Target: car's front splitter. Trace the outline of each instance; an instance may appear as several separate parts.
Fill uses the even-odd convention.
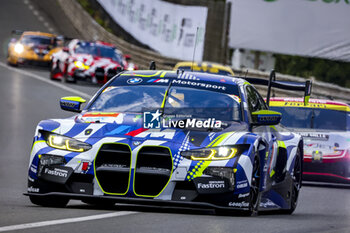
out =
[[[151,199],[145,198],[137,198],[121,197],[104,195],[104,196],[91,195],[70,193],[53,192],[41,194],[37,193],[32,193],[28,192],[23,194],[26,196],[47,197],[63,197],[76,200],[89,201],[107,200],[114,201],[117,203],[132,204],[140,205],[161,206],[178,207],[198,209],[216,209],[236,211],[238,212],[242,211],[246,211],[249,209],[247,208],[225,207],[203,202],[174,201],[170,200]]]

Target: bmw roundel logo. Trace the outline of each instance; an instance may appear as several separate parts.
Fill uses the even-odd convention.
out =
[[[131,78],[127,80],[127,83],[130,84],[137,84],[142,82],[143,80],[140,78]]]

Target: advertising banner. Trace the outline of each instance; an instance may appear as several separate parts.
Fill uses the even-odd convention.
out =
[[[232,3],[229,42],[229,46],[233,48],[240,48],[287,54],[316,57],[346,61],[350,62],[350,28],[349,24],[350,14],[350,0],[230,0]]]
[[[197,26],[198,28],[197,42],[195,56],[195,61],[201,61],[203,56],[204,41],[207,16],[208,11],[207,7],[191,6],[187,6],[165,2],[160,0],[97,0],[101,5],[118,24],[126,31],[139,41],[157,51],[164,56],[186,60],[192,60],[195,45]]]

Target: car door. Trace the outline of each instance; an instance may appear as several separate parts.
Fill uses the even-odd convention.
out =
[[[274,126],[264,125],[258,126],[252,126],[252,132],[256,134],[261,136],[267,145],[267,150],[268,154],[265,158],[264,164],[267,164],[264,167],[264,173],[267,173],[263,183],[265,187],[267,179],[268,180],[275,174],[274,168],[276,165],[277,158],[278,144],[275,133],[277,133],[273,129]],[[253,123],[252,116],[251,114],[256,111],[264,110],[268,110],[268,106],[266,104],[264,100],[254,87],[251,85],[246,85],[245,88],[247,102],[248,106],[250,122]]]

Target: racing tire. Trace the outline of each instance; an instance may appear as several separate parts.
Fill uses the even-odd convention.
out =
[[[300,147],[298,147],[296,154],[295,162],[294,165],[292,178],[291,197],[290,209],[286,209],[279,211],[283,214],[291,214],[295,211],[297,204],[299,193],[301,187],[302,181],[302,157],[300,153]]]
[[[260,159],[258,152],[256,152],[254,159],[252,173],[251,183],[250,187],[249,204],[249,208],[247,212],[246,211],[246,215],[251,216],[257,216],[258,214],[258,210],[260,203],[261,196],[260,191],[261,172]]]
[[[11,62],[7,60],[7,64],[10,66],[14,67],[18,67],[18,63],[11,63]]]
[[[71,83],[75,84],[77,82],[76,78],[73,77],[73,80],[68,80],[67,75],[66,73],[64,76],[63,74],[62,82],[65,83]]]
[[[57,61],[57,66],[56,67],[54,70],[53,65],[53,63],[51,59],[50,66],[49,65],[50,69],[50,79],[52,80],[56,80],[52,77],[54,77],[55,72],[57,72],[57,68],[58,70],[60,69],[58,68],[57,67],[59,66],[59,61]]]
[[[218,209],[214,210],[216,214],[225,216],[229,215],[240,216],[257,216],[258,214],[258,208],[260,204],[261,195],[260,192],[260,184],[261,176],[260,159],[258,153],[256,153],[254,159],[251,184],[250,190],[249,201],[249,207],[247,211],[240,210]]]
[[[29,196],[30,200],[33,204],[46,207],[57,207],[62,208],[66,206],[68,204],[69,200],[68,198],[60,197],[47,197],[33,196]]]

